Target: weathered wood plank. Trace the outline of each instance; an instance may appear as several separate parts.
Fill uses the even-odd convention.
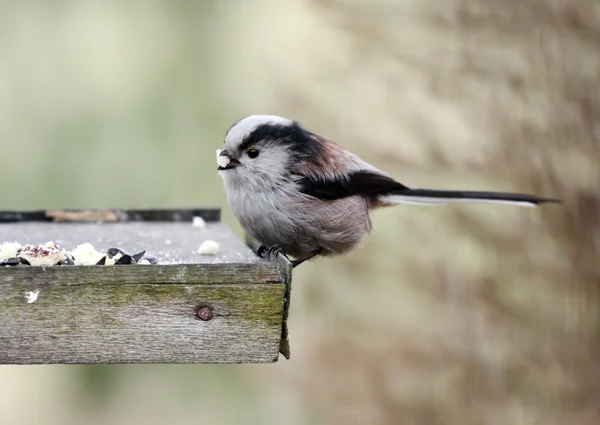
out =
[[[57,283],[67,285],[95,284],[99,285],[141,283],[149,284],[166,283],[209,284],[227,284],[280,283],[280,277],[278,265],[264,262],[252,265],[241,263],[217,264],[189,264],[110,266],[84,266],[28,267],[24,266],[0,268],[0,285],[20,283],[36,285],[40,287]]]
[[[68,363],[228,363],[276,361],[282,346],[282,336],[288,337],[285,323],[289,301],[288,271],[279,263],[261,260],[222,224],[208,222],[204,228],[192,227],[191,219],[177,222],[151,221],[64,223],[35,221],[33,216],[20,221],[0,223],[0,242],[15,241],[25,244],[37,244],[52,241],[69,250],[83,243],[91,243],[100,251],[115,246],[132,253],[144,250],[160,259],[157,265],[73,266],[35,267],[0,267],[0,364]],[[196,250],[206,239],[217,241],[221,249],[217,255],[200,255]],[[197,309],[201,306],[208,307],[211,318],[205,322],[198,317]],[[141,220],[154,220],[150,211],[148,216],[131,214]],[[289,347],[281,353],[289,358]]]
[[[280,253],[278,256],[277,263],[280,276],[280,281],[284,283],[286,287],[284,298],[283,318],[280,347],[280,352],[286,359],[290,359],[291,355],[291,350],[289,341],[288,320],[291,299],[292,277],[292,272],[293,268],[291,262],[284,254]],[[259,242],[246,233],[245,236],[245,241],[249,248],[257,255],[261,245]]]
[[[277,360],[280,343],[285,288],[283,284],[209,285],[168,284],[93,284],[75,285],[59,284],[42,287],[35,302],[28,303],[24,290],[36,291],[35,287],[27,284],[5,284],[0,285],[0,363],[10,364],[61,363],[213,363],[272,362]],[[200,320],[195,313],[199,306],[211,307],[213,318],[207,321]]]

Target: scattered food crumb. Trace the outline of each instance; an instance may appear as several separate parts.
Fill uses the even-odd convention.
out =
[[[36,266],[51,266],[55,264],[65,262],[67,259],[67,252],[63,249],[59,248],[54,242],[47,242],[46,244],[36,245],[24,245],[18,250],[15,256],[27,262],[25,264]]]
[[[210,240],[205,240],[201,245],[198,250],[198,253],[202,255],[216,255],[219,251],[219,245],[216,241]]]
[[[17,256],[17,253],[22,246],[19,242],[6,242],[0,245],[0,262],[1,262],[10,258],[13,258]]]
[[[89,243],[85,243],[77,246],[72,252],[74,259],[75,265],[94,265],[99,262],[104,255],[97,251],[93,245]]]
[[[148,264],[158,264],[159,262],[158,258],[152,255],[147,254],[139,261],[146,261],[150,263]]]
[[[25,293],[25,297],[26,297],[28,303],[32,303],[36,301],[39,295],[39,290],[34,290],[36,291],[28,291]]]
[[[196,216],[194,217],[193,218],[192,223],[193,227],[200,228],[204,228],[206,227],[206,223],[204,219],[202,217]]]
[[[135,254],[130,254],[118,248],[110,248],[105,252],[100,252],[90,243],[84,243],[79,245],[71,252],[59,247],[55,242],[48,242],[44,244],[30,245],[22,245],[16,242],[5,242],[0,245],[0,267],[31,266],[60,266],[81,265],[85,266],[94,265],[123,265],[140,263],[145,264],[157,264],[159,260],[155,256],[147,254],[145,250]]]
[[[120,252],[115,255],[111,257],[107,255],[105,261],[105,265],[113,265],[124,255]],[[96,264],[95,262],[94,264]]]

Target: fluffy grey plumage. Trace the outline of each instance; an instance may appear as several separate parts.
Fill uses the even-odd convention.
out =
[[[229,204],[243,228],[266,247],[279,247],[285,254],[295,257],[294,266],[316,255],[331,255],[344,253],[355,247],[371,228],[370,209],[402,203],[422,205],[442,205],[459,202],[479,202],[531,206],[546,202],[559,202],[553,199],[513,193],[410,189],[338,145],[304,129],[295,121],[272,115],[253,115],[237,121],[227,132],[220,160],[219,173],[223,180]]]

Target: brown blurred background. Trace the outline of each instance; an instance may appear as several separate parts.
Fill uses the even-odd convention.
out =
[[[299,120],[303,125],[345,146],[410,186],[521,191],[562,198],[566,203],[534,209],[474,205],[439,208],[399,207],[374,213],[374,231],[361,248],[342,258],[314,260],[295,271],[290,328],[293,359],[270,365],[176,366],[172,365],[0,367],[0,424],[241,424],[590,425],[600,423],[600,41],[600,3],[596,0],[276,0],[134,1],[37,1],[0,3],[0,208],[223,206],[225,221],[242,236],[226,202],[213,157],[230,123],[245,115],[268,112]]]

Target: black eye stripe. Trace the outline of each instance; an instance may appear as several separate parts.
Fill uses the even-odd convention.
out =
[[[247,152],[247,150],[255,147],[268,149],[271,145],[286,147],[295,162],[307,160],[318,153],[320,144],[314,142],[314,135],[303,129],[295,122],[291,125],[269,124],[260,125],[248,135],[244,139],[237,147],[238,152]]]

